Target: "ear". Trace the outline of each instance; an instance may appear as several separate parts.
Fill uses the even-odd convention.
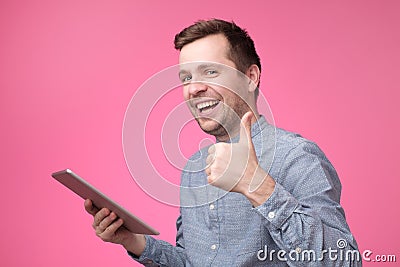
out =
[[[256,89],[260,79],[260,70],[256,64],[253,64],[247,69],[246,74],[249,78],[249,90],[250,92],[254,92]]]

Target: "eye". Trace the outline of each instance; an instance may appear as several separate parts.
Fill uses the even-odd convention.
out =
[[[181,78],[182,83],[188,83],[192,78],[192,76],[191,75],[187,75],[182,77]]]
[[[217,74],[217,71],[215,70],[206,70],[205,74],[206,72],[206,75],[213,75]]]

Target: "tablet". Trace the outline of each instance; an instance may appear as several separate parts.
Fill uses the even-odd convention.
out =
[[[123,226],[133,233],[141,234],[154,235],[158,235],[159,232],[144,222],[140,219],[129,212],[121,206],[112,200],[86,181],[73,172],[69,168],[52,174],[52,177],[70,189],[78,195],[84,199],[90,199],[97,208],[107,208],[115,213],[118,217],[123,219],[124,223]]]

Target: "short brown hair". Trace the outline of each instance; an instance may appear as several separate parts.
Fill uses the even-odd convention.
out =
[[[222,34],[227,38],[229,45],[229,49],[227,57],[235,63],[237,69],[242,72],[245,73],[252,64],[256,64],[261,72],[261,66],[260,59],[255,49],[254,42],[248,34],[246,30],[241,28],[234,23],[218,19],[212,19],[210,20],[199,20],[192,25],[184,29],[179,33],[175,35],[174,43],[175,49],[180,50],[186,45],[209,35],[218,34]],[[257,98],[259,92],[257,88],[255,94]],[[256,87],[259,87],[258,83]]]

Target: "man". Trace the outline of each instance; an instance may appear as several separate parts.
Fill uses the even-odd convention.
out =
[[[183,84],[184,98],[202,130],[216,137],[218,143],[194,154],[182,173],[181,213],[177,221],[177,231],[176,246],[149,236],[134,234],[121,227],[124,222],[108,209],[96,210],[89,199],[85,201],[85,209],[94,216],[93,229],[102,240],[122,245],[134,259],[147,266],[263,266],[271,264],[275,266],[358,266],[362,263],[352,260],[357,253],[357,245],[348,227],[340,201],[341,184],[333,167],[317,145],[295,134],[273,127],[258,113],[256,105],[260,81],[261,65],[252,40],[245,31],[235,24],[221,20],[214,19],[207,21],[198,21],[175,36],[175,48],[180,50],[179,62],[180,68],[179,76]]]

